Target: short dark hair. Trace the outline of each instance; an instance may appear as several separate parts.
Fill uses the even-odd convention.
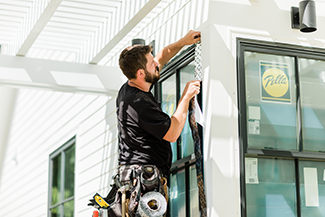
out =
[[[126,48],[121,52],[119,59],[119,65],[124,75],[130,80],[130,79],[134,79],[136,78],[136,74],[139,69],[146,69],[147,60],[146,55],[152,51],[152,47],[149,45],[134,45]]]

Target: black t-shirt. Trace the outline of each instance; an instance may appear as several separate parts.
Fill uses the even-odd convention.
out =
[[[172,154],[170,142],[163,139],[169,128],[171,123],[170,117],[162,111],[159,104],[154,97],[151,92],[145,92],[135,87],[130,87],[127,82],[121,87],[116,101],[117,111],[119,138],[119,164],[152,164],[163,169],[164,173],[168,173],[171,166]]]

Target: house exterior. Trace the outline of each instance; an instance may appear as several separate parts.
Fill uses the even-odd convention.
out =
[[[118,89],[126,80],[118,68],[118,57],[123,48],[130,45],[133,38],[144,38],[147,44],[154,41],[156,52],[165,46],[179,39],[191,29],[199,30],[202,34],[202,89],[199,101],[202,109],[205,126],[201,129],[203,149],[204,177],[208,216],[232,217],[273,216],[325,216],[325,129],[325,29],[325,0],[314,0],[317,31],[306,33],[292,27],[292,7],[299,7],[300,0],[198,0],[80,1],[7,1],[0,2],[1,36],[0,81],[0,216],[91,216],[93,208],[86,205],[96,192],[104,196],[109,192],[113,176],[118,165],[117,119],[115,113],[115,102]],[[198,193],[196,182],[195,158],[188,125],[178,142],[172,145],[174,154],[170,185],[169,216],[199,216]],[[195,45],[184,48],[162,71],[162,78],[153,91],[167,113],[173,112],[184,83],[194,77]],[[64,32],[66,36],[65,41],[58,40]],[[103,10],[113,10],[108,16]],[[33,19],[27,25],[23,20]],[[21,13],[25,14],[23,18],[19,19]],[[38,14],[35,19],[30,14]]]

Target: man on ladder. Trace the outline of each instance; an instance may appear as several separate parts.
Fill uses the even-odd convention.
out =
[[[180,51],[182,47],[193,44],[201,40],[200,32],[191,30],[182,38],[176,42],[169,45],[164,48],[154,57],[151,53],[152,49],[150,45],[134,45],[126,48],[121,52],[119,60],[119,65],[123,73],[129,80],[122,86],[119,91],[116,102],[118,123],[119,141],[119,166],[114,181],[116,189],[115,203],[109,212],[108,216],[161,216],[165,214],[168,199],[167,184],[167,179],[171,165],[172,157],[172,152],[170,142],[175,142],[181,133],[186,121],[190,100],[200,92],[200,81],[194,80],[187,83],[184,89],[175,112],[171,117],[162,111],[160,105],[156,100],[150,91],[153,85],[159,80],[160,76],[159,72],[170,59]],[[163,195],[163,202],[160,198],[159,195]]]

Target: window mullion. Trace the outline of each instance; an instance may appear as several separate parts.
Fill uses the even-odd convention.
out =
[[[190,200],[189,193],[190,195],[189,188],[190,190],[189,185],[189,166],[187,163],[185,170],[185,198],[186,204],[185,202],[186,210],[185,208],[186,212],[186,217],[189,217],[190,215]]]
[[[63,204],[70,201],[74,199],[74,196],[71,197],[63,200],[62,203]]]
[[[303,151],[302,136],[302,125],[301,100],[300,88],[299,73],[299,62],[297,55],[295,58],[295,74],[296,92],[296,101],[297,119],[297,128],[298,134],[297,132],[298,151],[301,152]]]
[[[53,181],[53,158],[50,159],[50,164],[49,171],[52,171],[49,174],[49,182],[48,193],[49,191],[48,198],[48,207],[51,207],[48,210],[48,216],[51,216],[52,202],[53,193],[52,189]]]
[[[57,204],[50,206],[48,207],[51,209],[52,209],[59,206],[64,205],[64,203],[68,202],[72,200],[74,200],[74,196],[71,197],[66,199]]]
[[[180,93],[181,89],[180,91],[180,75],[179,70],[177,70],[175,71],[176,77],[176,102],[177,102],[176,104],[178,105],[180,98],[181,94]],[[177,140],[177,160],[178,160],[182,158],[181,151],[182,151],[181,146],[181,138],[180,136]]]
[[[239,149],[241,165],[240,163],[240,185],[241,213],[241,217],[247,217],[246,194],[245,171],[245,155],[247,152],[247,132],[248,132],[247,128],[246,105],[246,100],[245,67],[245,51],[244,46],[239,39],[237,42],[237,80],[237,85],[238,93],[237,102],[239,106],[238,115],[239,127],[240,149]]]
[[[299,165],[299,160],[297,159],[295,159],[295,171],[296,177],[295,175],[296,183],[296,194],[297,204],[296,202],[297,208],[297,217],[301,217],[301,205],[300,188],[300,182]]]
[[[64,211],[64,207],[63,203],[64,199],[64,178],[65,170],[64,172],[65,168],[65,153],[66,152],[62,151],[61,156],[61,181],[60,179],[61,183],[61,198],[60,205],[61,203],[60,208],[60,216],[63,217]]]

